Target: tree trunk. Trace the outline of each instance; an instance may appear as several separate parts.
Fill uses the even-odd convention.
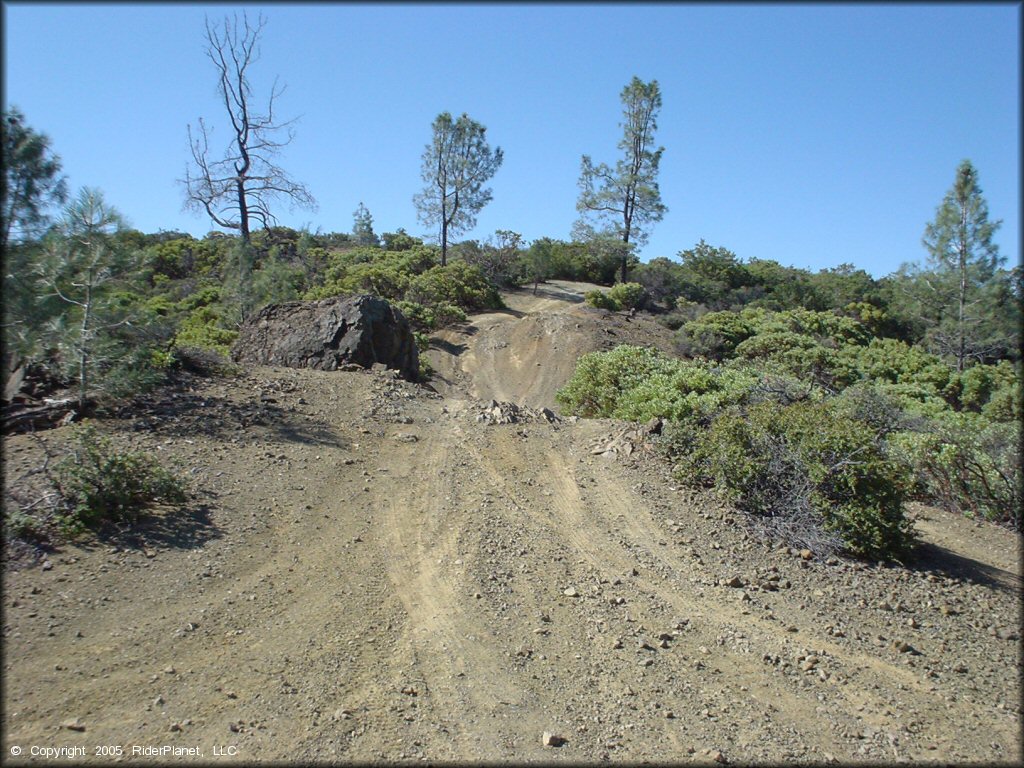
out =
[[[621,281],[624,285],[627,281],[628,257],[629,250],[628,247],[629,242],[630,228],[628,221],[624,231],[623,239],[624,247],[621,264]]]
[[[244,184],[242,180],[237,181],[237,194],[239,209],[239,228],[241,237],[244,244],[248,246],[250,242],[250,234],[248,209],[246,203],[246,198]]]
[[[958,300],[958,336],[957,359],[957,371],[961,373],[964,369],[964,364],[966,353],[966,319],[967,267],[967,205],[962,203],[961,212],[961,227],[959,249],[959,272],[960,282]]]
[[[84,412],[88,389],[89,339],[92,303],[93,272],[91,268],[87,275],[85,299],[83,309],[83,316],[80,331],[80,338],[79,351],[80,355],[79,388],[79,412]]]

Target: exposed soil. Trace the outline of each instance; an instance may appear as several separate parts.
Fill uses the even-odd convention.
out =
[[[163,757],[164,761],[354,762],[419,760],[473,762],[951,762],[1014,763],[1021,759],[1020,537],[924,506],[913,510],[923,542],[920,559],[904,567],[809,559],[751,536],[740,517],[708,497],[676,487],[654,451],[599,453],[623,425],[605,420],[485,424],[476,418],[490,398],[549,409],[580,354],[626,341],[668,345],[671,335],[650,319],[588,309],[578,301],[587,285],[556,283],[507,295],[510,310],[473,317],[470,326],[440,335],[428,357],[438,374],[435,392],[384,373],[256,368],[235,379],[201,379],[123,420],[103,423],[121,442],[178,460],[201,492],[192,508],[154,515],[132,530],[100,532],[37,561],[12,560],[4,572],[3,754],[8,763],[48,761],[30,756],[31,747],[83,746],[91,762],[99,745],[120,745],[127,761],[153,762],[154,756],[132,756],[132,747],[197,747],[203,757]],[[37,442],[23,435],[4,438],[8,479],[40,462]],[[56,444],[68,433],[63,427],[46,434]]]

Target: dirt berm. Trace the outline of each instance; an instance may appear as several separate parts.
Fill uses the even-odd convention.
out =
[[[7,764],[54,762],[29,752],[37,748],[83,747],[83,762],[111,762],[110,748],[126,761],[151,765],[155,748],[196,749],[199,755],[164,753],[163,762],[671,762],[931,762],[1010,763],[1020,760],[1020,548],[1014,534],[925,507],[913,510],[924,543],[921,558],[905,567],[805,558],[749,536],[738,516],[706,497],[677,488],[651,451],[599,452],[624,426],[607,421],[540,420],[491,425],[477,421],[482,401],[510,401],[528,410],[554,406],[553,393],[568,377],[579,354],[628,341],[668,345],[670,336],[649,318],[607,314],[581,305],[582,285],[559,283],[507,295],[509,310],[473,317],[467,327],[442,334],[427,357],[438,373],[436,392],[382,373],[253,368],[237,379],[197,379],[126,418],[105,424],[121,442],[176,460],[202,493],[190,510],[158,514],[131,531],[105,531],[49,554],[45,561],[9,560],[4,575],[3,755]],[[40,462],[38,442],[23,435],[3,439],[9,479]],[[45,434],[52,445],[67,438],[63,427]]]

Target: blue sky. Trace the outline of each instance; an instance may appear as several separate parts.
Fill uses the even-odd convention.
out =
[[[280,163],[318,198],[318,212],[278,210],[280,224],[325,231],[351,231],[353,212],[362,200],[374,216],[375,230],[432,234],[417,222],[412,197],[421,189],[420,160],[438,112],[466,113],[486,126],[491,144],[503,147],[506,161],[492,181],[493,199],[466,237],[483,238],[501,228],[520,232],[528,241],[545,236],[568,239],[573,225],[581,154],[612,164],[621,132],[620,92],[633,76],[658,80],[664,97],[656,140],[665,147],[659,179],[668,214],[654,228],[641,257],[673,256],[703,239],[745,258],[764,258],[815,270],[850,262],[879,277],[926,256],[920,238],[965,157],[975,163],[992,218],[1004,220],[995,240],[1010,264],[1020,260],[1020,4],[655,4],[90,4],[4,3],[4,104],[19,107],[32,127],[49,135],[73,187],[96,186],[140,231],[179,230],[202,236],[213,226],[183,209],[180,184],[189,155],[185,127],[202,116],[224,138],[227,119],[217,102],[214,70],[204,55],[204,21],[244,10],[268,20],[252,79],[257,96],[267,94],[275,76],[288,87],[277,106],[281,116],[301,118]]]

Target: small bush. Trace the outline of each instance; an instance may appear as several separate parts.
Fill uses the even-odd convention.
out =
[[[655,319],[659,324],[673,331],[678,331],[684,324],[697,318],[702,314],[703,310],[701,306],[684,300],[679,300],[674,306],[669,307],[670,311],[666,313],[657,315]]]
[[[628,283],[620,283],[613,286],[608,293],[608,298],[616,304],[621,309],[641,309],[645,307],[649,299],[649,295],[643,285],[633,282]]]
[[[963,409],[982,413],[994,421],[1019,421],[1021,417],[1021,398],[1020,377],[1011,361],[1002,361],[996,365],[976,365],[958,374],[959,384],[959,404]]]
[[[226,356],[220,352],[208,348],[184,346],[175,348],[172,353],[172,366],[181,370],[205,376],[234,376],[240,374],[241,369]]]
[[[749,312],[742,314],[728,311],[709,312],[698,318],[683,324],[676,336],[676,346],[680,354],[689,357],[702,357],[712,360],[720,361],[732,357],[738,344],[754,334],[754,326],[749,317]]]
[[[501,308],[503,303],[494,285],[490,283],[479,268],[456,260],[443,267],[436,266],[414,277],[410,282],[405,299],[428,306],[447,304],[469,311],[476,311]]]
[[[619,304],[612,299],[604,292],[598,289],[595,289],[588,292],[584,295],[584,300],[587,305],[595,308],[613,311],[617,311],[621,308]]]
[[[669,357],[649,348],[621,345],[608,352],[595,352],[580,358],[573,376],[563,389],[555,397],[568,413],[585,417],[607,417],[643,421],[656,417],[679,421],[697,421],[703,423],[726,406],[742,403],[758,386],[758,377],[749,370],[738,366],[728,368],[706,363],[685,361]]]
[[[63,528],[73,534],[101,521],[135,522],[144,509],[157,503],[180,504],[188,500],[185,482],[163,467],[150,455],[137,452],[125,452],[113,445],[110,439],[101,435],[89,424],[78,429],[70,447],[70,454],[55,467],[55,482],[64,507],[60,520]]]
[[[117,361],[102,372],[102,386],[104,399],[112,400],[116,402],[128,400],[137,395],[151,391],[167,380],[167,373],[171,365],[171,356],[161,350],[140,346],[127,351]]]
[[[613,416],[622,393],[642,384],[651,374],[665,370],[667,359],[654,349],[625,345],[621,345],[606,353],[597,352],[584,355],[579,359],[574,374],[566,386],[556,393],[556,399],[569,413],[589,418]]]
[[[894,453],[914,471],[919,497],[952,511],[1006,524],[1020,530],[1020,510],[1024,500],[1021,489],[1023,480],[1020,462],[1020,430],[1018,422],[991,422],[981,414],[945,412],[934,417],[916,431],[904,431],[893,435]]]
[[[173,342],[174,348],[197,348],[210,350],[226,357],[230,357],[230,347],[238,337],[238,331],[223,328],[221,315],[211,306],[200,306],[193,310],[182,322]]]
[[[396,302],[396,306],[409,321],[414,330],[421,333],[434,330],[457,323],[464,322],[468,319],[466,313],[460,308],[449,303],[444,302],[428,306],[418,303],[404,300]]]

